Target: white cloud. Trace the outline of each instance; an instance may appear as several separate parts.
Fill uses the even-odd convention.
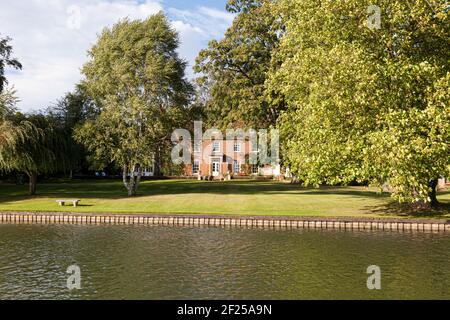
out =
[[[181,42],[180,46],[179,51],[180,56],[188,62],[188,66],[186,72],[187,76],[191,78],[193,77],[193,69],[192,71],[193,64],[197,55],[202,48],[207,46],[204,39],[208,37],[205,32],[201,29],[190,24],[182,21],[177,20],[172,22],[172,26],[179,32]]]
[[[81,78],[80,69],[87,58],[86,54],[103,28],[110,26],[118,20],[128,17],[132,19],[141,19],[165,9],[158,0],[36,0],[18,1],[0,0],[0,28],[2,36],[9,36],[13,38],[14,55],[23,65],[23,70],[19,72],[9,71],[7,75],[10,85],[14,85],[21,100],[19,107],[24,110],[40,109],[48,106],[73,88]],[[233,15],[203,6],[189,11],[181,11],[170,7],[165,10],[173,20],[172,25],[179,31],[181,40],[180,55],[192,65],[197,54],[204,47],[210,39],[220,37],[231,23]],[[188,70],[188,75],[192,77],[192,71]]]
[[[222,11],[216,9],[205,7],[200,7],[200,12],[205,15],[215,19],[219,19],[223,21],[228,24],[231,24],[235,16],[234,14],[228,12]]]
[[[173,22],[173,26],[177,29],[180,34],[181,42],[180,51],[180,55],[189,61],[189,66],[187,71],[188,77],[193,75],[192,67],[196,57],[200,50],[207,47],[208,42],[212,39],[220,39],[231,24],[235,16],[227,12],[205,7],[200,7],[195,10],[181,10],[174,8],[169,8],[168,12]]]
[[[176,21],[181,21],[189,24],[203,31],[205,35],[211,38],[218,38],[222,37],[225,31],[231,24],[235,16],[232,14],[224,11],[220,11],[216,9],[204,7],[200,7],[195,10],[181,10],[174,8],[169,8],[168,11],[171,17]]]

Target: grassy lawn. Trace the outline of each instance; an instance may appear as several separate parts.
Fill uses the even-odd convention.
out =
[[[138,197],[127,199],[125,190],[120,181],[82,181],[38,184],[38,195],[33,197],[26,196],[27,186],[0,184],[0,211],[105,213],[218,214],[254,215],[315,216],[340,217],[399,217],[450,218],[450,191],[440,193],[439,200],[444,204],[440,210],[432,212],[413,212],[408,207],[396,205],[388,194],[377,194],[375,189],[360,187],[324,187],[319,189],[305,188],[287,183],[260,181],[204,182],[182,180],[167,180],[163,181],[146,181],[141,184]],[[55,199],[82,199],[80,207],[59,207]]]

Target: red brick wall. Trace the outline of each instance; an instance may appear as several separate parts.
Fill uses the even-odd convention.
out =
[[[213,141],[202,141],[201,153],[193,151],[193,161],[200,161],[200,171],[202,176],[211,175],[212,173],[212,164],[211,160],[216,158],[220,159],[220,174],[225,175],[227,172],[234,173],[234,160],[239,161],[240,168],[245,162],[246,155],[248,155],[251,151],[251,145],[250,141],[237,141],[241,146],[241,152],[234,152],[234,147],[235,141],[224,141],[220,141],[220,147],[219,152],[213,153],[212,148]],[[193,176],[193,165],[186,165],[184,171],[187,176]],[[224,158],[226,158],[226,162],[224,162]]]

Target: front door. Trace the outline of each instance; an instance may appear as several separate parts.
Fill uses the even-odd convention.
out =
[[[220,175],[220,163],[221,162],[213,160],[215,161],[212,162],[212,174],[215,178],[216,177]]]

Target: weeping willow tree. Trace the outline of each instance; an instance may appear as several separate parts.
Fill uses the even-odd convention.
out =
[[[12,48],[9,44],[10,38],[0,39],[0,170],[4,172],[18,171],[23,172],[29,177],[29,194],[33,196],[36,192],[37,175],[57,171],[64,161],[60,161],[66,147],[64,143],[61,143],[61,136],[54,130],[54,126],[50,123],[49,118],[43,115],[24,115],[18,112],[15,107],[18,100],[15,95],[15,91],[6,87],[7,80],[4,75],[5,71],[5,67],[11,67],[16,69],[20,69],[21,65],[17,60],[12,58]]]
[[[20,154],[21,147],[25,142],[38,133],[32,124],[26,121],[15,121],[14,116],[17,99],[14,95],[14,92],[9,90],[2,93],[0,93],[0,169],[5,172],[8,172],[14,170],[18,170],[22,167],[18,162],[29,162],[27,155]]]
[[[29,178],[29,194],[33,196],[36,192],[37,176],[44,174],[49,174],[64,170],[65,163],[64,154],[67,147],[63,138],[56,129],[50,118],[43,114],[32,114],[24,116],[22,115],[16,121],[23,123],[28,123],[33,127],[21,142],[17,146],[16,152],[11,159],[15,165],[17,170],[25,173]]]
[[[18,113],[14,107],[17,100],[11,90],[0,94],[0,170],[6,172],[17,171],[25,173],[29,179],[29,194],[32,195],[36,194],[36,187],[38,175],[52,173],[63,169],[62,166],[66,163],[63,159],[67,147],[64,142],[63,136],[55,130],[55,126],[51,123],[50,118],[42,114],[33,114],[25,115]]]

